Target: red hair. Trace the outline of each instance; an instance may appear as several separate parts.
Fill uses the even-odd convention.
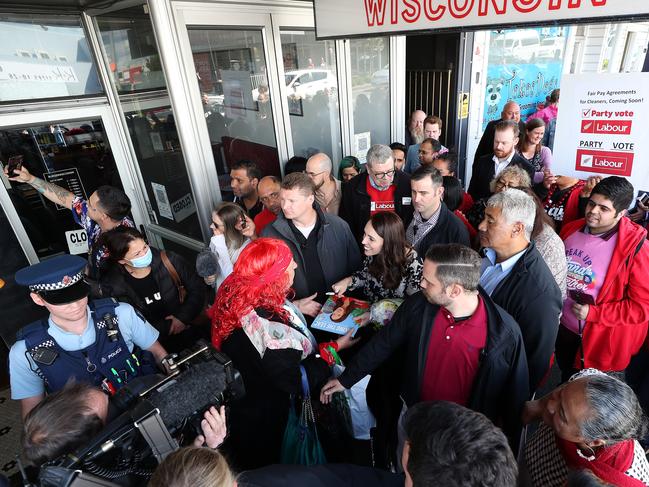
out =
[[[282,240],[267,238],[260,238],[247,245],[237,259],[232,272],[219,287],[214,304],[207,312],[212,320],[212,343],[218,350],[224,340],[236,329],[241,327],[240,319],[254,309],[259,308],[288,320],[288,314],[283,306],[290,288],[289,278],[286,271],[292,259],[292,254],[288,246]]]

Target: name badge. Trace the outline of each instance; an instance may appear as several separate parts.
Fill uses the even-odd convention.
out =
[[[412,199],[411,197],[402,197],[402,205],[411,205]]]

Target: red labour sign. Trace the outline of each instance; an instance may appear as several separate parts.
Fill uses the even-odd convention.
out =
[[[578,149],[576,159],[576,169],[582,171],[593,172],[627,177],[631,175],[634,155],[633,153],[605,151],[586,150]]]
[[[610,134],[631,135],[632,120],[581,120],[581,133],[602,134]]]

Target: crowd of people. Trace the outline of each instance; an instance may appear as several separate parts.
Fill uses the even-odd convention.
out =
[[[648,485],[649,467],[642,445],[648,440],[643,404],[626,380],[635,359],[643,354],[649,321],[649,251],[646,228],[640,224],[649,208],[635,200],[634,188],[624,177],[592,177],[585,180],[553,174],[552,151],[543,144],[546,128],[555,117],[559,93],[553,92],[549,106],[523,123],[516,102],[507,103],[499,119],[488,124],[480,141],[467,187],[458,179],[458,156],[439,142],[443,120],[417,110],[411,114],[405,142],[372,145],[362,166],[352,155],[335,164],[324,152],[286,165],[283,179],[263,174],[253,162],[239,161],[229,169],[234,201],[221,203],[211,211],[212,237],[194,265],[174,252],[151,248],[129,218],[130,202],[120,189],[102,186],[84,202],[61,187],[34,177],[23,167],[7,177],[31,185],[46,198],[70,209],[89,235],[89,261],[76,256],[58,256],[17,272],[16,280],[50,316],[22,329],[10,353],[11,398],[20,401],[25,422],[24,457],[36,466],[86,442],[111,419],[110,395],[134,378],[159,371],[168,352],[179,352],[203,338],[229,357],[243,379],[247,395],[224,408],[206,410],[197,439],[165,458],[149,482],[151,486],[339,485],[480,486]],[[330,297],[353,297],[375,305],[391,299],[397,310],[388,322],[336,335],[310,326]],[[329,463],[312,466],[280,465],[292,405],[309,391],[320,443]],[[350,401],[350,390],[363,417],[373,417],[370,439],[360,439],[341,426],[340,400]],[[561,382],[548,396],[536,398],[550,379],[553,363],[560,369]],[[644,385],[645,368],[630,383]]]

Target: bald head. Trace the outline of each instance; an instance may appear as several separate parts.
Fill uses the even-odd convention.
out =
[[[410,130],[412,130],[418,126],[423,128],[423,123],[427,115],[424,111],[420,110],[416,110],[411,113],[409,124]]]
[[[277,177],[270,175],[272,176],[266,176],[260,179],[257,190],[260,200],[265,208],[277,215],[281,209],[279,195],[281,187],[281,182]]]
[[[305,172],[313,182],[317,189],[321,188],[326,182],[332,180],[332,175],[333,165],[329,156],[323,153],[317,153],[310,157],[307,162]]]
[[[502,120],[513,120],[518,123],[520,120],[520,108],[519,104],[513,101],[508,101],[505,105],[501,114]]]

